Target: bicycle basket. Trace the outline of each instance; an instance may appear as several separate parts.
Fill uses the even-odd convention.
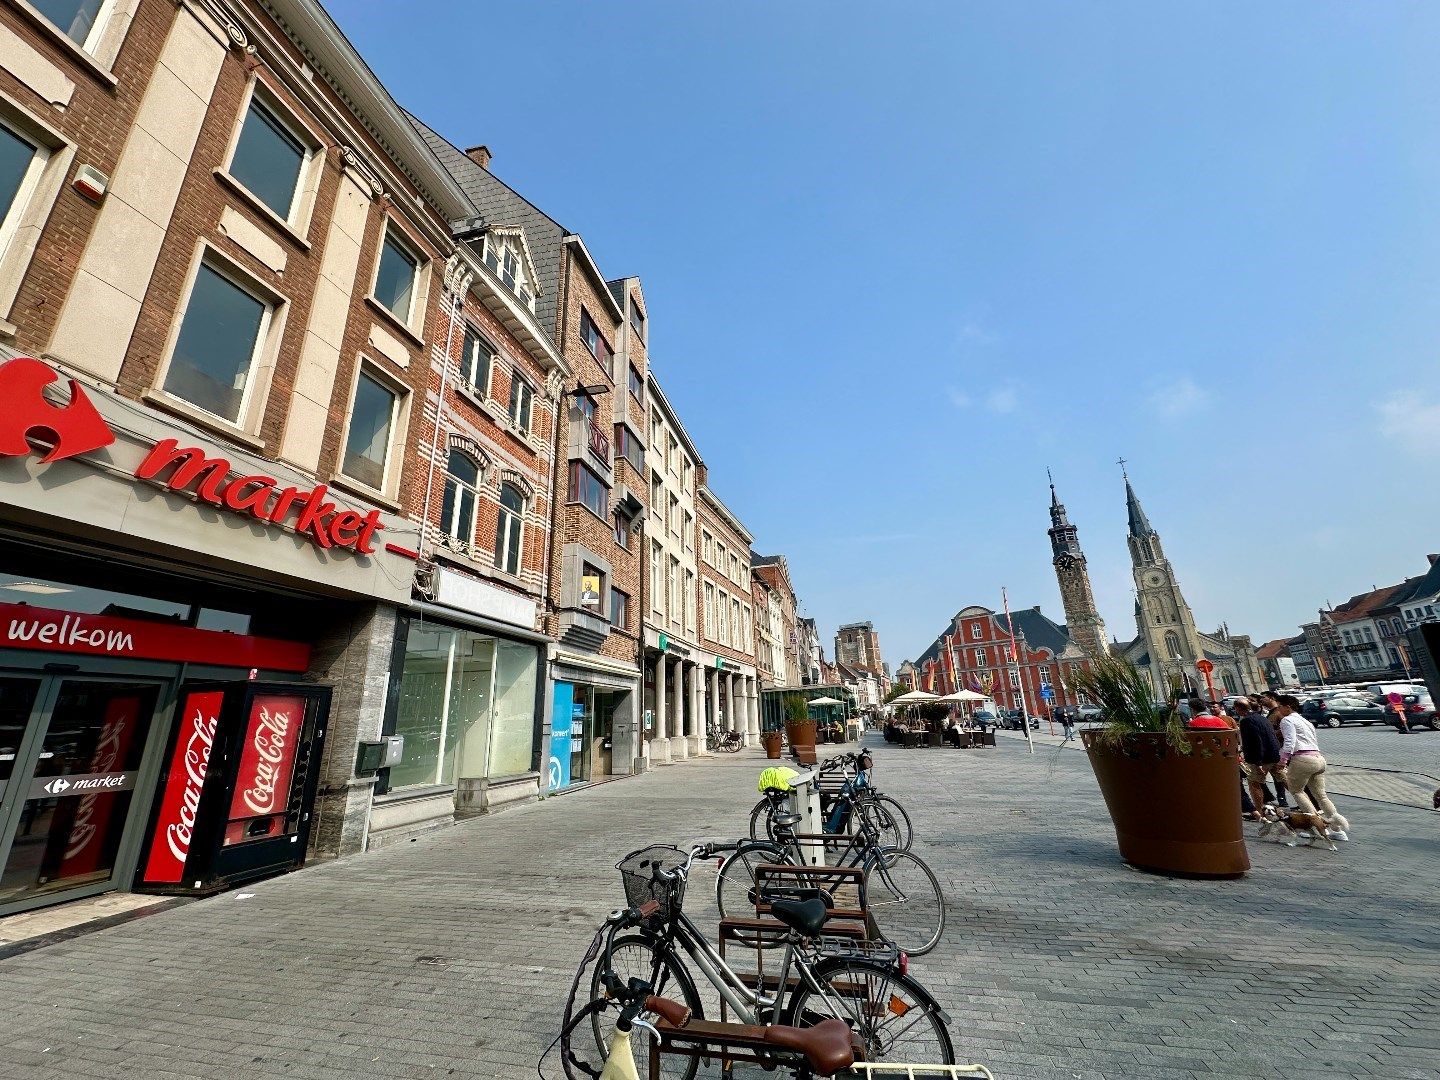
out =
[[[672,880],[656,880],[655,869],[670,871],[684,866],[688,854],[673,846],[657,845],[635,851],[626,856],[617,866],[621,873],[627,901],[631,907],[637,908],[652,900],[659,902],[660,911],[645,923],[652,926],[666,922],[679,913],[683,900],[685,882],[683,878]]]

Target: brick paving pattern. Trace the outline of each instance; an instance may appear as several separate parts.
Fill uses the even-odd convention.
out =
[[[878,781],[913,810],[918,850],[941,877],[951,912],[945,940],[912,968],[950,1011],[959,1054],[986,1062],[1001,1077],[1440,1077],[1440,859],[1436,839],[1440,815],[1401,806],[1342,799],[1356,839],[1338,852],[1255,843],[1252,874],[1235,882],[1176,881],[1135,872],[1117,861],[1111,827],[1083,755],[1006,740],[987,751],[878,749]],[[749,751],[731,758],[682,764],[471,822],[395,848],[338,861],[1,961],[0,1077],[13,1078],[532,1077],[540,1051],[553,1036],[574,966],[597,920],[621,897],[614,861],[644,843],[733,836],[742,829],[763,759]]]

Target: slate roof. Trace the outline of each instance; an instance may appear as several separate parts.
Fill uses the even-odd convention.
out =
[[[407,113],[411,122],[472,203],[486,225],[511,225],[523,228],[541,289],[535,305],[536,320],[554,337],[557,333],[559,292],[564,238],[569,231],[411,114]]]
[[[1126,478],[1127,511],[1130,536],[1139,538],[1154,532],[1144,512],[1128,478]]]
[[[1014,632],[1024,637],[1028,646],[1033,649],[1048,649],[1058,656],[1071,642],[1063,627],[1044,616],[1038,605],[1032,608],[1013,612]],[[997,624],[1009,634],[1011,629],[1003,612],[994,615]]]
[[[1410,579],[1415,583],[1402,594],[1393,598],[1393,602],[1397,604],[1404,604],[1420,599],[1427,599],[1440,594],[1440,558],[1435,558],[1427,573],[1416,579]]]
[[[1356,595],[1329,613],[1331,622],[1335,624],[1342,624],[1371,617],[1380,609],[1391,606],[1400,594],[1409,592],[1420,579],[1412,578],[1404,582]]]

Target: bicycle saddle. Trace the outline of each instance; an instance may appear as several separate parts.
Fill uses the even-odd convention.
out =
[[[791,828],[800,823],[802,819],[800,815],[794,813],[787,812],[775,814],[772,818],[772,823],[775,827],[785,829]]]
[[[765,1042],[771,1045],[803,1054],[814,1072],[822,1076],[831,1076],[850,1067],[855,1059],[851,1030],[844,1021],[830,1017],[811,1027],[803,1028],[774,1025],[765,1028]]]
[[[813,897],[808,899],[800,900],[776,898],[770,901],[770,914],[778,920],[805,937],[814,937],[818,935],[829,917],[830,909],[821,897]]]

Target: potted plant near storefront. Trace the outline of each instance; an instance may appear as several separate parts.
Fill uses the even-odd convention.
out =
[[[803,694],[791,693],[784,698],[784,705],[786,718],[785,729],[786,739],[791,746],[797,748],[814,748],[816,744],[816,723],[809,715],[808,703]]]
[[[1086,668],[1075,673],[1075,686],[1103,709],[1105,726],[1083,732],[1082,739],[1115,828],[1121,857],[1138,868],[1180,876],[1235,877],[1250,869],[1243,833],[1238,790],[1239,739],[1237,730],[1187,730],[1177,712],[1155,695],[1146,676],[1125,659],[1093,656]]]

